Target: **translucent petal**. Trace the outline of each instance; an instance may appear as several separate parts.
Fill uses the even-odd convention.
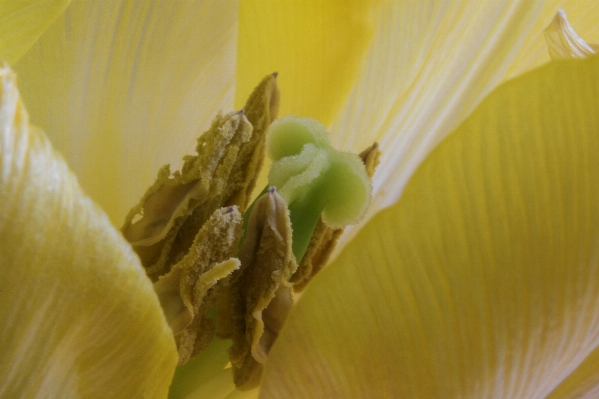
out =
[[[21,56],[27,52],[34,44],[48,27],[61,15],[69,4],[71,0],[53,0],[47,1],[25,0],[16,1],[12,0],[0,0],[0,59],[12,64],[18,61]]]
[[[591,0],[549,0],[544,2],[542,9],[529,28],[529,32],[523,44],[519,49],[518,54],[513,61],[508,70],[505,79],[510,79],[550,61],[549,53],[546,41],[544,35],[540,34],[553,20],[558,9],[563,9],[567,14],[570,22],[577,32],[585,38],[593,43],[599,41],[599,26],[597,22],[599,19],[599,4]]]
[[[339,257],[314,279],[297,304],[268,356],[260,397],[347,398],[353,397],[482,398],[534,398],[547,396],[578,367],[599,345],[599,166],[599,112],[599,57],[578,61],[562,61],[533,72],[500,87],[420,165],[398,203],[373,218]]]
[[[428,0],[416,3],[392,1],[386,3],[375,16],[377,27],[363,65],[351,90],[347,103],[330,127],[333,145],[342,149],[358,152],[375,141],[379,142],[382,152],[381,164],[374,177],[373,203],[365,221],[381,209],[396,202],[412,173],[424,158],[444,137],[461,123],[490,91],[503,81],[549,61],[547,49],[542,33],[553,17],[560,3],[554,2],[553,7],[544,6],[541,2],[524,1],[516,2],[453,2]],[[351,240],[357,229],[349,228],[338,249]],[[578,1],[575,15],[578,9],[591,2]],[[540,41],[528,40],[539,37]]]
[[[106,215],[84,194],[63,159],[54,151],[45,135],[39,130],[30,126],[28,116],[21,102],[12,71],[5,67],[0,70],[0,237],[0,355],[0,397],[53,398],[128,398],[135,397],[160,398],[166,395],[177,360],[175,343],[150,282],[131,248],[109,221]]]
[[[373,15],[380,6],[381,1],[363,0],[352,1],[336,0],[321,1],[317,0],[300,1],[292,0],[276,1],[272,0],[260,1],[241,1],[240,11],[237,80],[238,84],[235,97],[235,105],[240,108],[257,81],[266,73],[277,71],[281,74],[279,84],[284,97],[281,103],[280,116],[291,114],[298,116],[314,118],[327,126],[343,104],[362,63],[364,55],[375,28]]]
[[[569,23],[565,12],[560,9],[548,27],[544,31],[549,53],[552,59],[560,59],[585,58],[596,53],[595,46],[589,44],[579,36]]]
[[[158,0],[154,2],[127,0],[123,1],[77,1],[72,3],[65,12],[45,33],[36,44],[15,66],[24,98],[28,105],[34,122],[45,130],[58,150],[64,154],[88,194],[101,205],[115,224],[120,225],[127,211],[141,196],[154,179],[160,166],[171,162],[174,170],[181,166],[180,157],[194,148],[196,137],[210,126],[211,121],[219,110],[230,111],[233,103],[238,6],[235,1],[222,2],[217,0],[189,1]]]

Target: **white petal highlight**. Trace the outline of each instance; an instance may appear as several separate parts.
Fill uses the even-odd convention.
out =
[[[566,59],[585,58],[596,53],[596,46],[590,45],[577,34],[568,21],[565,11],[560,9],[556,14],[550,25],[544,31],[549,53],[552,59]]]
[[[338,115],[331,127],[333,145],[356,152],[378,140],[383,154],[380,165],[374,177],[373,203],[364,222],[380,210],[396,202],[414,170],[426,156],[445,136],[459,125],[489,92],[502,82],[550,61],[541,32],[561,5],[574,10],[578,21],[588,30],[590,25],[586,16],[581,19],[582,8],[593,9],[592,2],[570,1],[555,1],[544,4],[530,1],[516,2],[467,2],[455,3],[430,0],[417,3],[387,2],[375,19],[377,28],[365,58],[364,66],[355,83],[343,112]],[[337,249],[337,254],[352,238],[358,229],[352,227],[346,230]]]

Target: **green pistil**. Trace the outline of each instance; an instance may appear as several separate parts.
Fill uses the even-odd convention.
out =
[[[341,228],[358,221],[363,215],[370,201],[371,193],[371,184],[363,163],[357,155],[338,151],[332,148],[328,140],[326,129],[318,122],[312,119],[289,116],[273,121],[267,136],[267,151],[273,162],[269,175],[269,185],[276,187],[278,192],[288,204],[293,231],[293,253],[299,263],[308,246],[315,227],[320,217],[330,227]]]
[[[258,198],[274,187],[288,205],[293,233],[292,250],[299,264],[307,249],[317,223],[321,219],[331,228],[341,228],[358,221],[363,215],[369,204],[371,196],[371,183],[366,173],[365,166],[357,155],[335,150],[330,145],[325,128],[318,122],[312,119],[289,116],[274,121],[269,130],[266,143],[268,153],[273,162],[269,175],[269,184],[260,194]],[[244,214],[243,228],[244,233],[253,207],[253,203]]]

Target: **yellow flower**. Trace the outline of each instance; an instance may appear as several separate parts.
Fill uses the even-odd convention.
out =
[[[177,361],[174,343],[150,284],[131,249],[108,221],[118,224],[163,163],[176,162],[219,109],[230,110],[267,71],[279,70],[283,101],[281,113],[315,117],[331,127],[332,141],[342,149],[357,151],[378,140],[385,154],[375,180],[374,208],[333,263],[306,290],[269,355],[261,387],[262,397],[568,397],[591,396],[599,378],[598,270],[597,152],[599,145],[597,58],[551,64],[510,82],[483,99],[500,84],[549,61],[542,31],[559,7],[565,7],[579,31],[592,38],[597,20],[586,4],[473,2],[456,7],[448,2],[351,2],[349,9],[329,2],[225,2],[96,2],[75,0],[1,6],[0,11],[0,53],[15,69],[32,122],[43,128],[74,170],[84,190],[107,212],[108,217],[87,197],[43,133],[30,126],[10,69],[3,67],[0,115],[0,318],[3,328],[0,334],[0,396],[165,397]],[[225,373],[208,372],[211,383],[198,387],[219,397],[233,395]]]

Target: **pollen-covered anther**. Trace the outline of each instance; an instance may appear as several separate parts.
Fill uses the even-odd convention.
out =
[[[253,127],[252,137],[241,149],[237,158],[236,167],[229,177],[229,181],[233,189],[229,198],[230,205],[238,205],[243,214],[247,208],[265,157],[265,139],[269,126],[277,117],[279,108],[280,94],[275,73],[265,76],[249,97],[242,112]]]
[[[228,191],[229,178],[236,168],[236,161],[241,148],[249,141],[252,135],[252,127],[245,116],[237,111],[224,116],[218,115],[210,129],[198,139],[197,156],[185,156],[182,170],[171,175],[169,165],[162,167],[155,182],[148,190],[137,206],[131,210],[122,229],[124,235],[138,254],[150,278],[154,281],[169,271],[173,264],[179,261],[187,252],[200,228],[218,208],[229,205],[225,199]],[[138,221],[136,215],[141,215]]]
[[[253,92],[243,110],[217,116],[212,125],[198,140],[197,156],[185,156],[182,170],[171,175],[169,165],[162,167],[155,182],[147,191],[138,205],[131,210],[122,229],[123,234],[137,252],[150,278],[154,281],[170,271],[171,267],[187,253],[198,231],[216,209],[236,205],[243,215],[247,206],[264,158],[264,144],[266,132],[278,109],[278,89],[275,76],[268,75]]]
[[[364,163],[366,172],[369,178],[372,179],[377,167],[380,163],[380,158],[382,154],[377,141],[360,153],[359,156],[363,163]]]
[[[231,279],[229,294],[219,307],[219,336],[232,339],[233,343],[229,351],[236,386],[244,391],[258,385],[262,371],[262,365],[270,348],[274,342],[293,303],[291,295],[291,285],[287,281],[297,268],[292,249],[292,235],[288,209],[284,199],[272,188],[255,202],[249,220],[243,244],[239,254],[241,266]]]
[[[242,110],[217,116],[209,129],[198,140],[195,156],[185,156],[182,170],[171,174],[169,164],[162,167],[155,182],[147,191],[138,205],[131,210],[121,231],[139,256],[148,276],[155,282],[155,287],[178,347],[180,364],[184,363],[204,348],[213,337],[215,328],[215,315],[224,320],[231,320],[230,316],[214,314],[215,305],[228,285],[229,275],[241,265],[238,259],[232,257],[238,252],[242,229],[241,215],[245,213],[265,156],[265,137],[270,124],[277,116],[279,104],[279,92],[275,73],[265,77],[255,89]],[[268,312],[266,320],[281,320]],[[286,244],[290,247],[290,233]]]
[[[179,355],[179,364],[183,364],[202,350],[212,340],[215,330],[214,321],[205,316],[214,305],[220,291],[228,282],[228,276],[241,265],[239,260],[230,256],[236,250],[241,232],[241,216],[236,207],[218,209],[198,232],[190,249],[183,259],[174,265],[169,273],[161,277],[154,285],[177,344]]]

